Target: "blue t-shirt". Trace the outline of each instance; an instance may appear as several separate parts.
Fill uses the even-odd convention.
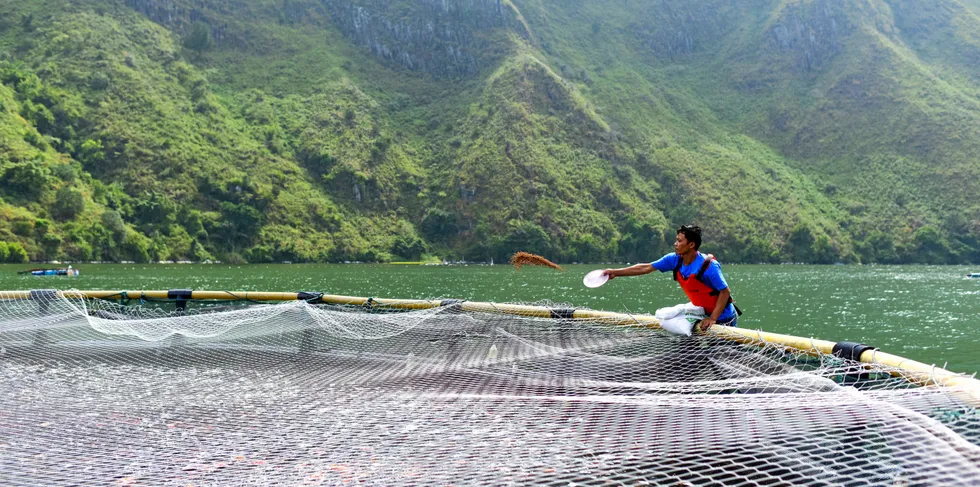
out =
[[[708,286],[717,291],[727,289],[728,285],[722,274],[720,265],[718,261],[713,260],[703,275],[703,279]],[[662,272],[672,272],[681,260],[681,257],[675,253],[671,253],[650,264],[656,269]],[[686,279],[693,274],[696,275],[700,270],[705,259],[705,255],[699,252],[696,258],[688,265],[681,265],[679,272],[681,276]],[[732,318],[735,314],[734,306],[730,303],[726,307],[717,320],[723,322]],[[712,310],[704,310],[709,315],[714,311]]]

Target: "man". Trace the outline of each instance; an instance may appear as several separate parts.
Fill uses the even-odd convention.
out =
[[[737,319],[740,312],[733,304],[730,290],[722,274],[720,264],[710,255],[701,254],[698,250],[702,240],[700,227],[693,225],[683,225],[678,230],[674,246],[675,252],[666,255],[651,264],[639,264],[629,267],[617,269],[605,269],[603,273],[611,279],[622,276],[631,276],[647,274],[657,270],[664,272],[673,271],[674,277],[693,304],[703,308],[708,316],[699,322],[701,330],[706,330],[715,324],[730,326],[737,326]]]

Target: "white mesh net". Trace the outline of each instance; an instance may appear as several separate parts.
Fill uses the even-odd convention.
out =
[[[604,485],[831,486],[980,485],[980,413],[952,388],[915,386],[883,367],[844,361],[832,356],[810,357],[767,344],[741,344],[709,336],[679,336],[643,327],[615,326],[592,320],[550,319],[462,311],[459,305],[411,311],[304,303],[191,305],[178,312],[171,303],[117,303],[37,293],[32,299],[12,299],[0,292],[0,486],[473,485]]]

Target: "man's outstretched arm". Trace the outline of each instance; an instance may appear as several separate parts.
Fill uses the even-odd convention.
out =
[[[603,274],[609,276],[610,279],[617,277],[633,276],[647,274],[652,272],[655,270],[651,263],[641,263],[643,264],[638,264],[628,267],[616,269],[605,269]]]

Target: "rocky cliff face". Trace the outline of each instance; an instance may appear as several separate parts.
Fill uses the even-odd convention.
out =
[[[732,28],[735,22],[730,16],[738,14],[725,8],[725,4],[731,3],[722,1],[693,3],[686,0],[658,0],[651,11],[652,18],[645,23],[647,43],[658,56],[674,59],[680,56],[701,50],[710,42],[723,36]]]
[[[487,33],[507,24],[502,0],[415,0],[410,4],[380,0],[322,0],[336,25],[357,44],[367,48],[376,56],[414,70],[441,76],[467,76],[477,72],[490,49]]]
[[[216,20],[208,13],[216,9],[231,12],[237,11],[235,2],[216,3],[199,0],[126,0],[126,5],[147,17],[151,20],[181,35],[192,23],[203,22],[209,26],[212,39],[216,44],[239,43],[241,39],[234,39],[226,34],[226,24]],[[244,6],[238,4],[239,8]]]
[[[803,2],[788,6],[781,11],[776,21],[772,23],[765,36],[770,48],[795,53],[797,67],[804,72],[818,70],[841,51],[842,39],[853,29],[845,13],[845,0],[816,0],[809,2]]]
[[[818,70],[830,59],[840,52],[842,38],[853,29],[846,16],[844,0],[806,0],[792,3],[776,10],[775,16],[767,20],[758,14],[773,11],[772,0],[709,0],[697,2],[686,0],[657,0],[641,20],[634,25],[637,34],[659,57],[677,60],[688,54],[709,50],[726,42],[738,42],[750,39],[760,26],[765,26],[762,32],[766,47],[782,55],[795,55],[795,63],[801,71]]]
[[[182,35],[192,23],[201,22],[209,25],[214,43],[246,48],[248,40],[218,19],[235,17],[241,19],[258,16],[277,18],[282,24],[306,21],[312,9],[318,15],[326,12],[338,28],[353,42],[368,49],[377,57],[413,70],[440,76],[470,76],[494,58],[490,36],[496,30],[507,25],[515,13],[500,0],[283,0],[271,6],[251,5],[244,0],[126,0],[126,5],[156,22]]]
[[[192,23],[201,22],[209,26],[213,42],[217,45],[228,45],[241,48],[248,47],[247,33],[229,27],[227,23],[221,20],[231,18],[253,20],[260,22],[275,18],[280,23],[296,24],[309,21],[316,22],[326,14],[320,0],[280,0],[272,4],[260,5],[244,0],[126,0],[126,5],[179,35],[183,35]]]

